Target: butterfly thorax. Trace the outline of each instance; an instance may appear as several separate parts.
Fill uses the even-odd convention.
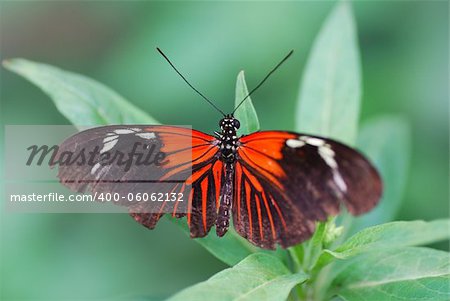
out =
[[[216,132],[216,136],[220,142],[218,146],[219,146],[221,155],[221,160],[228,163],[233,163],[236,161],[236,157],[237,149],[239,145],[239,139],[237,136],[237,130],[239,129],[240,125],[239,121],[231,115],[226,115],[219,123],[222,132]]]

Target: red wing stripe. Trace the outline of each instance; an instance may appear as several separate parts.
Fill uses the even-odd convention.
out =
[[[184,171],[190,169],[188,168],[190,167],[185,165],[190,165],[190,162],[179,166],[171,170],[165,174],[160,178],[160,181],[162,181],[166,180],[172,176],[178,173],[180,173]]]
[[[247,168],[243,167],[242,169],[245,175],[251,183],[255,189],[256,190],[260,192],[263,190],[263,189],[258,179],[253,175],[249,172]]]
[[[259,173],[275,185],[280,189],[283,189],[282,185],[273,173],[261,167],[252,160],[248,154],[244,151],[245,152],[239,152],[242,157],[243,154],[246,158],[243,158],[248,165],[249,165]],[[283,176],[284,177],[285,175],[281,167],[278,167],[280,171],[279,177]],[[278,163],[274,163],[276,164],[279,166]]]
[[[237,221],[240,221],[241,217],[241,207],[240,209],[242,198],[241,199],[242,175],[242,170],[241,166],[238,161],[236,164],[236,177],[237,193],[236,197],[237,203]]]
[[[222,176],[223,166],[221,161],[217,160],[213,167],[213,177],[215,188],[215,193],[216,209],[219,208],[220,195],[221,191],[221,186]]]
[[[198,157],[192,160],[192,164],[193,163],[198,160],[202,158],[209,152],[213,149],[217,149],[216,148],[215,146],[212,146],[208,148],[208,150]]]
[[[164,205],[168,202],[164,201],[161,206],[158,212],[158,215],[161,215],[164,207],[166,206]]]
[[[208,149],[199,155],[195,157],[196,153],[200,151],[198,150],[192,151],[186,150],[185,150],[176,154],[174,154],[167,156],[168,161],[169,159],[169,164],[166,165],[166,168],[171,168],[176,169],[183,166],[191,164],[203,158],[212,150],[216,148],[216,147],[211,145]],[[212,154],[205,160],[207,160],[214,156]],[[173,159],[170,158],[173,157]]]
[[[168,155],[172,155],[177,153],[180,152],[196,148],[201,147],[207,146],[211,146],[211,143],[207,143],[203,144],[200,144],[187,147],[170,152],[165,153]]]
[[[178,173],[188,170],[191,164],[190,163],[192,162],[188,162],[188,163],[183,164],[176,167],[165,174],[160,178],[161,181],[166,180],[172,176],[177,174]],[[190,179],[188,177],[188,179],[186,181]],[[209,163],[208,165],[210,165]]]
[[[191,187],[191,191],[190,191],[188,200],[187,217],[187,222],[190,227],[191,218],[192,204],[192,202],[194,189],[195,188]]]
[[[190,185],[195,182],[208,171],[211,167],[211,163],[208,164],[198,170],[194,171],[190,177],[186,180],[186,184]]]
[[[246,161],[245,160],[241,160],[242,167],[246,175],[251,175],[251,178],[256,179],[259,186],[261,186],[260,182],[255,175],[251,174],[254,172],[257,172],[254,174],[261,176],[263,181],[267,181],[267,178],[263,178],[264,175],[263,175],[256,170],[257,171],[253,171],[252,168],[252,166]],[[288,196],[285,193],[284,188],[280,183],[280,187],[276,184],[280,182],[272,182],[270,183],[274,184],[274,189],[278,189],[277,192],[281,194],[286,200],[290,200]],[[259,190],[262,191],[263,189]]]
[[[208,197],[207,199],[208,183],[208,177],[204,177],[206,178],[201,182],[202,200],[202,215],[203,227],[205,234],[207,231],[207,205]]]
[[[261,193],[264,204],[264,205],[266,209],[270,224],[271,228],[272,235],[274,242],[276,239],[276,233],[274,225],[273,220],[272,214],[269,206],[267,200],[265,193],[265,191],[264,191]]]
[[[275,160],[280,159],[274,156],[272,156],[267,153],[261,151],[253,147],[246,145],[245,145],[242,147],[244,150],[249,149],[255,152],[272,160]]]
[[[165,201],[164,201],[158,213],[160,216],[162,213],[163,209],[165,206],[167,202]],[[170,196],[175,190],[176,192],[176,189],[179,185],[179,183],[177,183],[173,188],[169,194]],[[174,213],[176,210],[175,208],[175,210]]]
[[[250,198],[250,186],[247,181],[244,181],[246,194],[246,199],[247,211],[249,219],[249,231],[250,239],[252,239],[253,235],[253,231],[252,216]]]
[[[269,198],[270,199],[272,204],[274,205],[279,216],[281,220],[283,226],[286,231],[287,227],[285,220],[279,207],[275,199],[273,199],[270,195]]]
[[[189,169],[191,165],[194,161],[190,161],[185,163],[184,163],[177,166],[172,169],[165,174],[159,179],[161,180],[165,180],[176,174],[184,171]],[[209,150],[205,152],[202,156],[204,155],[212,149],[211,147]],[[211,157],[207,159],[207,160],[211,159],[212,155]],[[196,160],[199,158],[195,159]]]
[[[177,209],[179,202],[177,201],[174,206],[173,213],[172,212],[172,217],[175,217]],[[184,182],[180,190],[180,193],[183,193],[185,189],[186,184]]]

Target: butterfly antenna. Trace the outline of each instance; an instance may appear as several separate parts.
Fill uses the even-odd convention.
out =
[[[225,116],[225,113],[220,109],[211,101],[193,86],[188,81],[178,70],[165,54],[163,53],[161,49],[157,47],[156,49],[164,58],[176,72],[187,84],[190,87],[205,100],[211,105],[224,116]]]
[[[291,56],[294,50],[291,50],[276,66],[272,69],[260,83],[245,96],[241,102],[234,109],[232,114],[234,114],[237,109],[244,103],[244,101],[250,97],[250,95],[252,95],[270,76]]]

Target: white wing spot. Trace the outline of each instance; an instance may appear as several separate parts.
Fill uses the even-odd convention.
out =
[[[325,141],[321,139],[313,137],[304,136],[300,136],[299,139],[304,141],[308,144],[319,147],[319,146],[323,146],[325,143]]]
[[[98,169],[101,165],[100,163],[96,163],[92,168],[91,170],[91,174],[94,174]]]
[[[103,142],[104,144],[110,141],[117,139],[119,136],[117,135],[108,135],[107,137],[103,139]]]
[[[138,133],[135,135],[144,139],[154,139],[156,137],[154,133],[146,132],[144,133]]]
[[[333,173],[333,179],[334,181],[341,191],[345,192],[347,191],[347,187],[340,173],[336,170],[334,170]]]
[[[337,169],[337,164],[334,158],[335,153],[334,152],[331,148],[324,146],[320,146],[318,149],[319,154],[328,166],[332,168],[333,169]]]
[[[95,178],[97,179],[95,180],[98,180],[109,170],[110,166],[102,166]]]
[[[319,154],[321,157],[330,168],[332,168],[333,180],[337,186],[337,188],[343,192],[347,192],[347,187],[339,171],[338,172],[338,167],[337,163],[335,159],[335,152],[332,150],[330,145],[326,143],[322,144],[324,145],[318,146],[318,150]]]
[[[115,132],[113,133],[120,134],[118,135],[123,134],[128,134],[136,132],[132,129],[118,129],[113,131]]]
[[[101,154],[106,152],[110,150],[117,144],[118,140],[119,139],[115,139],[115,140],[110,141],[104,144],[103,147],[100,152]]]
[[[305,145],[305,142],[303,141],[298,140],[294,139],[289,139],[286,141],[286,145],[291,148],[299,148]]]

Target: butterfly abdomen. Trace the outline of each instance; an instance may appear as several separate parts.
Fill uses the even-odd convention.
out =
[[[225,180],[221,190],[221,195],[216,222],[216,233],[220,238],[226,233],[229,227],[230,213],[232,201],[233,194],[234,180],[234,165],[228,162],[225,166]]]

